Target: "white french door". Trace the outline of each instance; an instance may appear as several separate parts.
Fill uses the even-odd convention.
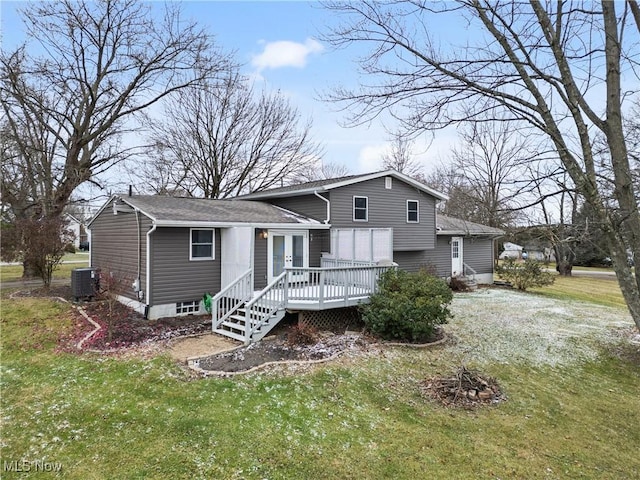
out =
[[[304,231],[285,231],[269,230],[268,235],[268,281],[270,282],[284,271],[285,268],[307,268],[309,263],[308,244],[308,232]],[[301,272],[296,279],[300,280],[306,276]]]
[[[451,257],[452,265],[451,269],[452,273],[452,276],[460,276],[464,274],[463,251],[463,237],[452,237],[451,242]]]

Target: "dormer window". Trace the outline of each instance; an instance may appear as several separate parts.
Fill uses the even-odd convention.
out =
[[[419,202],[415,200],[407,200],[407,223],[419,223]]]
[[[353,221],[368,221],[368,197],[360,196],[353,196]]]

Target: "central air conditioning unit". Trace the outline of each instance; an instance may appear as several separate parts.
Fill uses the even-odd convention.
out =
[[[71,277],[71,290],[73,298],[77,301],[83,298],[90,298],[96,296],[99,288],[99,276],[98,271],[94,268],[88,267],[90,268],[77,268],[72,270]]]

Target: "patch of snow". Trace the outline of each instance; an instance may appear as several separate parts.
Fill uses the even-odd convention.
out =
[[[521,292],[499,289],[485,289],[474,292],[456,295],[451,307],[454,317],[445,329],[459,340],[453,348],[463,357],[463,361],[472,361],[480,363],[525,363],[554,366],[565,365],[596,358],[601,344],[617,342],[615,329],[628,328],[634,324],[629,313],[624,310],[578,302],[556,300]]]

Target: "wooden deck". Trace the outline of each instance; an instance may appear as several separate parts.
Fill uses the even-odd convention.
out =
[[[320,310],[354,306],[368,301],[370,295],[376,291],[378,276],[390,267],[370,266],[359,266],[355,267],[335,267],[296,269],[287,270],[287,280],[282,297],[285,302],[285,308],[289,310]]]
[[[255,292],[251,289],[252,270],[248,271],[214,297],[212,304],[212,326],[214,331],[249,343],[260,339],[284,317],[285,311],[321,310],[348,307],[367,302],[371,294],[376,292],[379,275],[395,266],[391,265],[354,265],[350,266],[307,268],[288,268],[261,291]]]

